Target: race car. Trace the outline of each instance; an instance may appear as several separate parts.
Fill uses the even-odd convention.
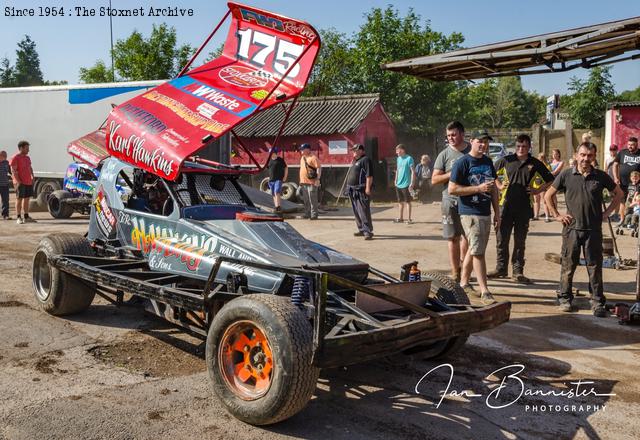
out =
[[[56,316],[86,311],[97,294],[118,306],[128,296],[139,298],[145,309],[206,339],[206,363],[213,390],[231,414],[250,424],[265,425],[285,420],[303,409],[313,394],[320,369],[387,357],[419,356],[425,358],[444,356],[462,347],[469,334],[494,327],[509,320],[510,304],[503,302],[484,307],[472,306],[463,291],[444,275],[420,271],[416,261],[408,261],[398,278],[384,273],[359,260],[305,238],[279,216],[257,208],[237,181],[242,173],[258,173],[267,165],[256,163],[254,169],[238,168],[197,157],[197,152],[253,114],[291,99],[284,122],[305,85],[320,47],[319,35],[308,23],[230,2],[231,27],[221,57],[195,69],[185,69],[178,77],[114,108],[107,119],[105,143],[110,157],[104,160],[93,199],[87,237],[66,233],[49,235],[40,242],[33,259],[33,282],[36,299],[42,309]],[[122,181],[128,190],[124,198],[116,188]]]

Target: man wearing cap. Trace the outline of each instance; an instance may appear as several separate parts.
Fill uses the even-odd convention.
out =
[[[18,152],[11,158],[10,163],[14,186],[16,190],[16,199],[17,224],[34,223],[37,221],[29,216],[29,201],[33,194],[33,180],[34,178],[31,160],[28,155],[30,146],[28,142],[23,140],[18,143]]]
[[[353,162],[348,172],[347,181],[348,194],[351,201],[358,232],[354,232],[354,236],[364,236],[364,240],[371,240],[373,236],[373,229],[370,208],[370,202],[371,190],[373,179],[373,166],[370,158],[365,155],[363,144],[354,144],[351,149],[353,153]]]
[[[311,151],[311,146],[307,143],[303,143],[300,147],[301,155],[299,181],[305,208],[305,217],[314,220],[318,220],[318,189],[320,185],[321,169],[321,165],[317,157]]]
[[[278,213],[282,212],[281,205],[282,184],[287,180],[288,174],[288,168],[283,158],[277,155],[280,151],[280,150],[277,146],[272,148],[270,161],[268,165],[269,175],[268,187],[273,198],[275,212]]]
[[[497,183],[504,196],[500,198],[501,212],[501,219],[500,228],[496,234],[497,261],[495,270],[488,273],[488,278],[504,278],[508,276],[509,245],[512,232],[514,236],[514,246],[511,260],[512,266],[512,279],[518,283],[531,284],[530,279],[524,276],[525,252],[525,245],[530,220],[533,216],[533,203],[532,196],[543,192],[553,183],[554,177],[544,164],[530,154],[531,141],[529,135],[521,134],[516,139],[515,153],[499,159],[494,165],[498,175],[504,176],[503,184]],[[531,188],[531,183],[538,175],[542,183],[536,190]]]
[[[602,269],[603,260],[602,243],[602,220],[610,215],[622,199],[622,191],[606,172],[594,168],[592,164],[595,154],[587,141],[579,146],[575,156],[576,165],[562,171],[555,179],[552,185],[545,194],[545,200],[554,218],[563,224],[562,239],[560,289],[558,295],[561,311],[570,313],[573,309],[572,304],[573,297],[572,288],[573,275],[580,260],[581,249],[584,254],[589,280],[589,289],[591,293],[591,305],[594,316],[604,318],[607,314],[605,304],[606,300],[603,292]],[[564,192],[567,211],[563,216],[558,211],[555,198],[556,192]],[[611,203],[603,212],[603,192],[605,188],[613,195]]]
[[[462,267],[460,286],[468,293],[475,294],[475,290],[471,288],[469,281],[472,269],[475,273],[480,287],[480,299],[485,304],[491,304],[496,302],[488,289],[485,254],[491,228],[491,208],[494,212],[494,226],[497,231],[500,225],[500,216],[498,202],[498,192],[495,184],[496,172],[493,164],[490,158],[486,156],[491,138],[486,130],[474,132],[469,153],[456,161],[452,169],[448,186],[449,194],[456,195],[460,198],[458,206],[462,225],[469,244],[469,248],[465,257]]]

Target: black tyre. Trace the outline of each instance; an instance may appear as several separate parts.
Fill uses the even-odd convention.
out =
[[[32,273],[34,291],[36,300],[41,309],[52,315],[67,315],[82,312],[90,306],[95,296],[95,287],[75,277],[50,266],[47,258],[52,255],[67,254],[71,255],[90,256],[95,255],[87,240],[79,234],[61,233],[47,236],[41,240],[34,255]]]
[[[298,186],[293,183],[289,182],[283,184],[282,189],[282,199],[285,200],[293,202],[297,199],[297,187]]]
[[[38,186],[38,194],[36,200],[37,205],[42,209],[48,209],[48,201],[49,197],[53,192],[61,189],[60,182],[53,180],[46,180],[39,185]]]
[[[54,218],[59,219],[64,219],[68,218],[72,215],[74,211],[73,207],[64,203],[64,200],[73,198],[73,196],[70,192],[62,190],[58,190],[51,193],[48,199],[48,211]]]
[[[468,296],[460,286],[447,276],[436,272],[422,272],[422,280],[431,280],[431,294],[441,301],[447,304],[469,305],[470,303]],[[448,356],[459,350],[466,342],[469,336],[467,334],[436,342],[427,346],[415,347],[411,349],[409,354],[413,354],[422,359],[436,359]]]
[[[260,191],[268,193],[270,192],[269,186],[268,185],[269,179],[270,178],[266,177],[262,179],[259,186]]]
[[[311,325],[301,310],[292,304],[290,298],[264,294],[254,294],[234,299],[224,306],[214,319],[208,333],[206,348],[207,368],[215,393],[232,415],[245,422],[255,425],[272,424],[289,418],[304,408],[315,390],[319,369],[311,365],[313,335]]]

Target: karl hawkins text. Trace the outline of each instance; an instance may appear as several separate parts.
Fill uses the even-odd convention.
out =
[[[67,8],[62,6],[50,5],[43,5],[36,7],[28,8],[10,7],[8,6],[4,8],[4,17],[30,17],[57,16],[62,17],[66,16],[75,17],[102,17],[106,16],[117,17],[182,17],[186,16],[191,17],[195,14],[193,8],[181,8],[177,6],[161,7],[157,7],[115,8],[104,6],[97,8],[82,6],[75,6]]]

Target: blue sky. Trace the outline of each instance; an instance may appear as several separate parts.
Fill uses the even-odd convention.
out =
[[[291,1],[283,0],[244,0],[247,4],[305,20],[318,29],[332,27],[348,35],[357,30],[364,20],[364,14],[373,7],[385,7],[390,3],[404,15],[411,6],[425,20],[429,20],[433,29],[446,34],[456,31],[464,34],[467,47],[562,30],[609,21],[640,16],[640,3],[636,0],[619,0],[612,2],[589,0],[538,0],[534,2],[499,0],[495,1],[459,0],[454,1],[354,0]],[[67,0],[14,1],[4,0],[0,12],[0,58],[7,56],[14,63],[16,44],[28,33],[36,43],[45,80],[68,80],[71,85],[78,82],[79,67],[89,67],[101,58],[109,64],[109,49],[110,41],[108,17],[86,17],[68,16],[75,6],[98,8],[109,4],[108,0],[71,1]],[[164,22],[176,28],[180,42],[198,46],[226,11],[226,1],[215,0],[111,0],[114,8],[144,8],[145,17],[113,17],[114,40],[128,37],[135,28],[147,36],[153,24]],[[525,88],[547,95],[566,92],[570,76],[586,77],[588,73],[584,68],[570,72],[522,77]],[[640,83],[640,59],[614,65],[611,72],[613,82],[618,92],[638,87]],[[5,17],[5,7],[34,8],[37,16],[40,8],[50,5],[63,6],[65,17]],[[170,7],[193,8],[194,17],[149,17],[145,15],[150,6],[161,8]],[[210,50],[218,45],[214,42]]]

